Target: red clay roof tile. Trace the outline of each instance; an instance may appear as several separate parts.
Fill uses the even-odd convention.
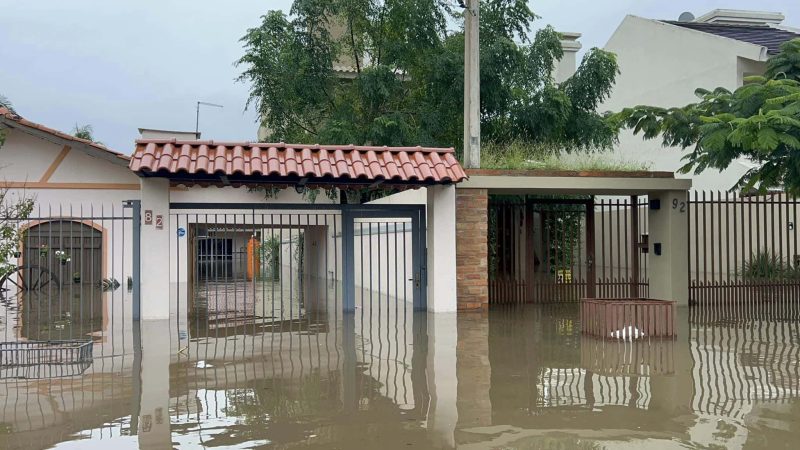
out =
[[[138,140],[129,166],[133,171],[161,176],[180,175],[219,175],[248,177],[257,182],[259,177],[286,178],[324,178],[345,181],[349,180],[368,181],[381,181],[387,184],[397,182],[425,184],[440,183],[457,183],[467,178],[466,174],[455,158],[453,149],[413,147],[397,147],[275,144],[263,143],[216,143],[212,141],[178,141],[174,139],[148,140]]]

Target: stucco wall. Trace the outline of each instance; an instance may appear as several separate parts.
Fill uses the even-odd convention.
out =
[[[598,110],[616,112],[626,107],[645,105],[668,107],[682,106],[699,100],[694,93],[697,88],[713,89],[720,86],[732,90],[740,86],[744,77],[763,71],[765,55],[761,47],[635,16],[626,16],[604,48],[616,54],[620,72],[610,98]],[[619,143],[610,154],[613,158],[649,163],[651,170],[677,171],[683,164],[681,159],[684,154],[680,149],[662,147],[660,139],[647,141],[625,130],[619,137]],[[745,172],[749,166],[746,162],[735,162],[722,173],[712,169],[700,175],[678,175],[693,178],[693,189],[729,189]]]

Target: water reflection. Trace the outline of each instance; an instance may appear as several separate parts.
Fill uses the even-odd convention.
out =
[[[535,306],[493,310],[484,314],[426,315],[384,305],[348,316],[324,309],[267,325],[215,323],[213,329],[147,321],[124,336],[126,345],[99,355],[83,374],[58,378],[0,380],[0,448],[277,448],[300,447],[331,448],[671,448],[787,448],[800,437],[800,327],[797,322],[777,319],[747,321],[737,317],[678,316],[678,340],[606,341],[580,336],[579,310],[571,306]]]

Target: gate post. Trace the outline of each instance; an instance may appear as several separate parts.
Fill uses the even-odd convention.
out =
[[[131,222],[132,220],[132,273],[131,277],[132,283],[132,319],[139,322],[141,314],[141,288],[140,284],[141,278],[141,200],[128,200],[124,202],[124,208],[132,208]]]
[[[343,269],[342,273],[343,287],[343,300],[342,305],[344,313],[355,313],[355,261],[354,254],[355,250],[354,229],[354,215],[345,209],[342,213],[342,227]]]
[[[146,320],[151,319],[169,319],[171,298],[170,291],[170,275],[173,271],[170,259],[170,242],[169,205],[170,201],[169,180],[162,178],[141,178],[141,206],[144,212],[144,218],[141,230],[141,241],[145,250],[141,255],[141,296],[143,300],[141,306],[141,318]],[[161,224],[156,223],[160,216]]]
[[[453,312],[457,310],[456,255],[456,190],[454,185],[437,185],[427,187],[427,243],[428,303],[428,311],[439,312]]]
[[[649,255],[650,266],[648,272],[650,280],[649,289],[649,298],[676,301],[679,307],[688,306],[689,294],[688,271],[688,222],[687,218],[688,204],[687,191],[662,191],[649,193],[650,207],[648,211],[650,248]]]
[[[586,239],[586,261],[587,267],[586,294],[586,298],[596,298],[596,281],[595,258],[595,217],[594,196],[592,199],[586,203],[585,207]]]

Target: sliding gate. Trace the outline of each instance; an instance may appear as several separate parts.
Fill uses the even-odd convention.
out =
[[[413,205],[265,204],[222,204],[172,203],[171,207],[172,249],[172,307],[177,317],[189,317],[189,329],[196,335],[224,330],[240,332],[243,327],[255,332],[298,324],[309,327],[323,326],[329,315],[368,310],[413,312],[426,309],[425,230],[424,206]]]
[[[596,199],[591,197],[547,198],[516,196],[491,196],[489,206],[489,304],[578,302],[581,298],[633,298],[646,297],[648,293],[647,260],[648,243],[647,225],[647,201],[635,197]]]

